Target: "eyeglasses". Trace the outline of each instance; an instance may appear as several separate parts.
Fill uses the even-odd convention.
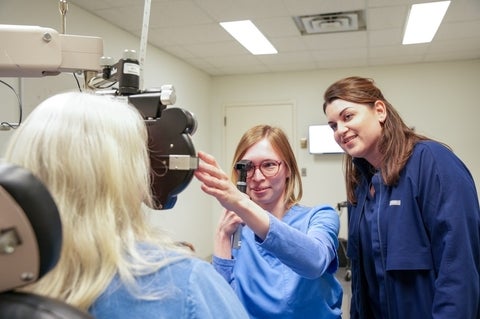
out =
[[[247,172],[247,178],[252,178],[255,173],[256,169],[258,168],[265,177],[273,177],[277,175],[279,171],[281,163],[283,162],[279,161],[268,159],[269,160],[264,160],[258,165],[251,165],[250,169]]]

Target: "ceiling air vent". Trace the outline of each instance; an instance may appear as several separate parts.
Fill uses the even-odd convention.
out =
[[[302,35],[313,34],[337,32],[354,31],[365,29],[360,12],[340,12],[338,13],[333,13],[312,15],[298,16],[293,18]]]

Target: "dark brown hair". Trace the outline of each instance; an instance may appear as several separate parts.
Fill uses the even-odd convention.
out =
[[[420,140],[426,140],[429,138],[415,133],[414,130],[406,125],[399,114],[395,109],[384,97],[380,89],[377,87],[372,79],[359,77],[347,77],[336,82],[329,86],[324,94],[324,100],[323,109],[325,114],[327,106],[335,100],[340,99],[350,102],[367,105],[373,107],[376,101],[381,100],[386,106],[386,110],[387,114],[386,119],[382,126],[382,135],[378,142],[378,148],[383,157],[380,169],[384,183],[391,186],[397,184],[401,171],[412,153],[414,145]],[[360,174],[357,168],[353,164],[353,159],[351,155],[346,154],[344,160],[344,164],[347,194],[347,198],[350,203],[355,204],[356,200],[354,193],[356,187],[360,181]],[[373,166],[369,168],[374,171],[376,170]]]

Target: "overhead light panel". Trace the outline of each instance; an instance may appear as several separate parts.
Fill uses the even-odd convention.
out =
[[[241,20],[243,21],[222,22],[219,24],[250,52],[255,55],[272,54],[277,54],[278,52],[268,40],[250,20]]]
[[[410,44],[431,42],[449,6],[451,1],[442,1],[438,2],[434,2],[417,4],[412,5],[409,14],[402,44]]]

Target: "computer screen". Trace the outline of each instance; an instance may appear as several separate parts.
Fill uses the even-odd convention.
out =
[[[340,146],[335,142],[332,129],[328,125],[313,125],[309,126],[309,136],[308,143],[309,153],[314,154],[323,154],[340,153],[344,153]]]

